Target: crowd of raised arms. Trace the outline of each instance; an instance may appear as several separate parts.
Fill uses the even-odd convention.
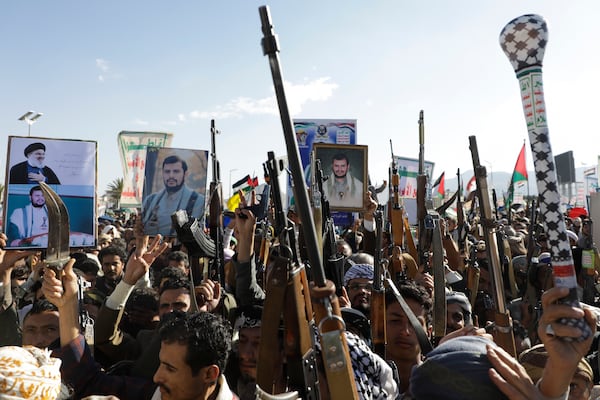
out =
[[[61,269],[47,267],[39,251],[4,250],[6,237],[2,234],[0,256],[0,398],[107,398],[130,399],[341,398],[339,392],[365,399],[591,399],[600,380],[596,322],[596,266],[584,268],[588,253],[597,261],[589,217],[566,218],[583,308],[559,303],[569,290],[553,286],[551,259],[546,236],[529,204],[511,207],[495,221],[496,239],[501,252],[501,281],[495,280],[478,216],[462,218],[442,213],[437,223],[442,239],[442,249],[417,245],[416,258],[392,236],[392,229],[376,222],[380,208],[368,193],[358,219],[347,229],[338,230],[325,260],[326,274],[334,279],[326,267],[343,266],[336,291],[327,294],[334,305],[329,307],[303,283],[314,279],[314,268],[308,265],[301,221],[292,206],[285,215],[293,243],[281,243],[274,209],[259,222],[243,201],[222,231],[223,277],[214,268],[218,260],[207,255],[181,230],[178,237],[145,236],[139,217],[119,213],[114,221],[99,220],[97,248],[71,249],[71,260]],[[343,354],[350,363],[352,389],[340,388],[326,354],[331,346],[327,318],[319,315],[325,311],[343,318]],[[584,319],[594,334],[582,340],[582,330],[559,321]],[[443,263],[443,292],[436,290],[432,272]],[[504,308],[510,315],[508,332],[497,314]],[[300,342],[308,340],[313,362],[308,361]],[[382,319],[385,326],[383,344],[375,327]],[[498,300],[496,286],[499,282],[504,299]],[[383,292],[382,302],[373,300]],[[299,286],[293,279],[300,274]]]

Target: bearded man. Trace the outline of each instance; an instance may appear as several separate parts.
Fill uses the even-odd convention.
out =
[[[9,219],[9,224],[7,232],[9,243],[13,246],[17,246],[21,245],[22,239],[31,238],[48,233],[48,212],[41,186],[33,186],[29,192],[30,203],[24,207],[15,209],[12,213]],[[47,237],[45,241],[47,244]]]
[[[9,177],[9,184],[35,184],[41,182],[49,184],[61,184],[58,178],[51,168],[45,165],[45,158],[46,146],[42,143],[37,142],[29,144],[25,149],[24,154],[27,160],[17,164],[11,167]]]
[[[188,215],[197,218],[201,217],[204,211],[204,206],[205,200],[204,196],[186,186],[185,179],[188,174],[188,167],[186,162],[176,155],[172,155],[165,158],[162,164],[162,172],[164,187],[161,191],[150,194],[144,201],[142,207],[142,219],[144,227],[144,233],[148,235],[162,234],[164,236],[175,236],[176,232],[172,226],[171,215],[178,210],[183,209],[187,211]]]

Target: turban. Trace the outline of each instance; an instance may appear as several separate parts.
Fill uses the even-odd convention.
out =
[[[24,150],[24,154],[26,158],[28,155],[29,154],[37,150],[42,150],[46,151],[46,148],[44,144],[42,143],[36,142],[38,143],[33,143],[28,145]]]
[[[344,286],[347,286],[350,280],[361,278],[364,278],[372,280],[374,275],[374,269],[372,265],[368,264],[355,264],[345,273],[343,281]]]
[[[410,380],[410,390],[415,400],[434,399],[459,400],[493,400],[506,398],[494,384],[489,377],[488,370],[493,367],[487,357],[486,344],[496,345],[490,340],[477,336],[464,336],[449,340],[430,352],[424,363],[413,369]]]
[[[56,399],[61,391],[60,359],[51,357],[49,351],[30,346],[19,347],[15,346],[0,347],[0,398],[8,400],[19,399]]]
[[[261,328],[262,312],[262,307],[257,305],[249,306],[242,307],[238,309],[238,315],[234,323],[234,331],[238,331],[243,328]]]
[[[519,356],[519,361],[523,366],[534,383],[540,380],[548,357],[548,355],[543,344],[539,344],[522,352]],[[593,382],[594,377],[593,371],[589,363],[583,357],[578,364],[574,376],[580,376],[589,382]]]
[[[458,304],[461,308],[463,310],[465,323],[470,325],[472,323],[471,316],[472,312],[471,305],[467,297],[464,293],[460,292],[448,291],[450,292],[446,292],[446,298],[447,304]]]

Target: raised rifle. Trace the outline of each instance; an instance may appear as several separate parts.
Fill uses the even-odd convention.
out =
[[[215,136],[220,133],[215,127],[215,119],[211,120],[211,148],[212,170],[213,176],[210,185],[209,222],[210,237],[214,243],[215,251],[211,264],[211,271],[209,275],[210,279],[218,281],[225,288],[225,279],[224,264],[225,266],[223,247],[223,231],[222,188],[220,180],[220,165],[216,153],[216,143]]]
[[[373,350],[385,360],[387,359],[386,354],[386,347],[387,343],[386,332],[386,316],[385,289],[382,280],[382,264],[384,261],[382,255],[383,213],[379,205],[374,215],[376,234],[376,238],[374,258],[374,265],[373,288],[371,292],[371,331],[373,346]]]
[[[419,161],[417,181],[417,202],[418,238],[418,265],[423,267],[425,271],[429,272],[430,268],[429,251],[431,243],[431,234],[433,227],[433,222],[428,214],[427,199],[427,176],[424,171],[424,117],[422,109],[419,115]]]
[[[291,118],[288,109],[278,55],[279,49],[277,39],[274,33],[268,6],[260,6],[259,11],[263,34],[263,38],[261,42],[264,54],[268,56],[286,144],[288,161],[294,183],[294,192],[295,204],[302,223],[302,230],[312,273],[313,283],[311,290],[322,353],[323,363],[330,399],[357,399],[358,395],[355,383],[349,351],[344,333],[345,329],[333,283],[326,280],[303,172],[300,162],[300,156]],[[297,303],[297,307],[305,307]]]
[[[336,245],[335,230],[335,225],[330,212],[329,202],[323,189],[324,178],[320,159],[314,159],[315,184],[317,190],[315,194],[320,194],[320,204],[322,223],[322,236],[324,240],[323,247],[323,258],[325,260],[325,272],[326,278],[332,281],[336,287],[336,296],[342,296],[344,269],[344,257],[338,250]]]
[[[480,164],[480,161],[475,136],[470,136],[469,139],[474,171],[477,183],[477,192],[480,203],[481,218],[480,222],[483,228],[488,264],[490,270],[491,282],[494,292],[494,299],[496,307],[494,335],[495,342],[499,344],[502,348],[514,357],[516,354],[514,335],[510,315],[506,305],[498,244],[496,240],[496,222],[492,214],[490,198],[488,190],[486,168]]]
[[[446,327],[445,268],[443,258],[443,247],[439,214],[432,207],[428,179],[424,166],[424,113],[421,109],[419,116],[419,167],[417,179],[417,215],[419,226],[419,237],[418,246],[419,264],[425,272],[431,272],[434,279],[434,322],[433,333],[436,340],[444,336]]]
[[[406,271],[406,267],[402,257],[402,253],[404,249],[405,230],[404,217],[404,210],[401,203],[399,189],[399,177],[397,165],[393,150],[392,140],[390,138],[390,146],[392,161],[390,172],[391,194],[388,204],[388,220],[390,227],[390,241],[388,253],[388,257],[390,261],[389,267],[389,271],[396,282],[402,281],[408,278],[413,279],[417,271]],[[410,229],[406,234],[410,234]]]
[[[295,237],[294,223],[287,218],[283,205],[278,177],[283,169],[283,160],[275,158],[274,152],[269,152],[266,167],[269,173],[269,180],[272,187],[272,199],[274,210],[274,233],[278,240],[278,244],[272,247],[270,257],[273,264],[265,280],[266,298],[264,303],[258,359],[257,384],[264,391],[275,394],[283,388],[277,388],[276,383],[282,360],[279,346],[273,345],[279,341],[279,333],[280,321],[283,320],[285,330],[284,351],[290,389],[298,391],[303,398],[319,399],[319,392],[313,336],[314,322],[312,316],[312,309],[304,266],[299,263]]]

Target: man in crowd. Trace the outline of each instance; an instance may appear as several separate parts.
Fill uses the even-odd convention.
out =
[[[117,285],[121,280],[123,276],[124,267],[127,260],[127,256],[122,248],[115,246],[111,246],[104,248],[99,252],[98,256],[103,272],[103,276],[97,278],[95,287],[102,292],[105,296],[109,296],[114,290]]]
[[[29,189],[29,197],[30,203],[23,207],[15,209],[12,213],[9,219],[9,223],[7,231],[8,239],[12,246],[19,246],[25,244],[22,239],[28,239],[48,233],[48,212],[44,196],[41,187],[37,185]],[[47,238],[44,239],[43,245],[47,244]]]
[[[59,179],[51,168],[45,165],[45,156],[46,146],[42,143],[36,142],[28,145],[24,150],[24,155],[28,159],[11,167],[9,177],[9,184],[33,184],[41,182],[49,184],[60,184]]]
[[[189,173],[187,162],[176,155],[172,155],[165,158],[162,164],[162,173],[164,189],[151,194],[145,198],[142,207],[142,218],[145,234],[152,235],[161,234],[165,236],[175,236],[175,231],[172,226],[171,215],[176,211],[180,209],[186,210],[189,215],[197,218],[201,217],[204,211],[204,205],[205,201],[204,196],[186,186],[185,180]]]
[[[175,314],[161,328],[160,365],[153,378],[153,382],[147,379],[106,375],[92,357],[83,337],[79,332],[77,297],[78,286],[71,262],[63,269],[63,280],[58,280],[53,270],[48,269],[44,275],[44,295],[58,307],[60,314],[61,348],[57,353],[62,361],[61,373],[64,381],[73,388],[75,398],[80,398],[90,395],[113,395],[123,399],[206,399],[210,398],[232,400],[238,398],[230,390],[224,377],[223,373],[231,347],[231,336],[229,324],[218,316],[209,313],[185,314]]]

